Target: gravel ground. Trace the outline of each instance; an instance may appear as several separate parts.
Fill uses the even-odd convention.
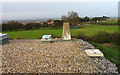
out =
[[[2,45],[0,45],[0,73],[1,75],[2,65],[2,60],[1,62],[2,56]]]
[[[6,44],[2,46],[2,73],[107,73],[105,72],[112,73],[117,73],[116,70],[117,69],[116,65],[112,63],[104,57],[100,58],[91,58],[86,55],[85,51],[84,51],[86,47],[84,46],[86,45],[88,49],[88,46],[91,46],[90,44],[88,45],[88,43],[83,41],[83,40],[74,39],[74,41],[61,41],[61,39],[53,39],[53,43],[41,43],[40,39],[32,40],[22,39],[20,40],[10,40],[9,44]],[[94,48],[93,46],[90,48]]]

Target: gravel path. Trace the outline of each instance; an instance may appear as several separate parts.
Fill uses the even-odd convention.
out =
[[[103,73],[110,72],[115,73],[117,68],[116,69],[116,65],[115,65],[109,61],[105,58],[91,58],[87,56],[84,50],[85,50],[85,47],[82,40],[74,39],[74,41],[59,41],[62,39],[57,39],[52,40],[55,42],[51,43],[41,43],[40,39],[32,40],[23,39],[21,40],[10,40],[9,44],[6,44],[2,46],[2,73],[49,73],[47,72],[54,73],[79,73],[77,72],[84,73],[97,73],[101,72]],[[108,65],[106,66],[103,65],[102,64],[104,64]],[[100,62],[102,63],[97,63]],[[102,68],[101,67],[101,66],[102,65]],[[105,62],[102,62],[103,61]]]

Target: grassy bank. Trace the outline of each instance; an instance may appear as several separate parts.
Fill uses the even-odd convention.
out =
[[[88,42],[90,43],[95,46],[95,47],[99,49],[103,52],[105,57],[113,63],[115,63],[117,65],[119,73],[120,71],[120,62],[119,59],[120,61],[119,55],[120,51],[120,47],[114,45],[114,47],[110,48],[112,47],[109,47],[103,46],[97,43],[92,42]]]

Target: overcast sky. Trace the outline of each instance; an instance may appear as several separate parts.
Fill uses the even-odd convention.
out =
[[[4,2],[116,2],[120,1],[120,0],[1,0]]]
[[[55,2],[55,0],[46,0],[48,2],[45,2],[45,0],[33,0],[29,0],[29,3],[28,0],[3,0],[2,5],[2,12],[1,11],[0,13],[2,13],[2,18],[4,20],[23,20],[21,19],[26,20],[33,19],[50,18],[59,18],[63,15],[67,15],[68,11],[76,11],[79,15],[81,17],[87,16],[90,17],[103,16],[116,17],[118,16],[118,0],[96,0],[96,1],[94,0],[84,0],[84,2],[79,0],[69,0],[69,3],[68,0],[56,0],[58,2]],[[96,2],[98,1],[102,1],[100,2]],[[89,2],[92,1],[94,2]],[[32,2],[33,1],[35,2]],[[65,1],[67,2],[64,2]],[[73,1],[75,2],[72,2]]]

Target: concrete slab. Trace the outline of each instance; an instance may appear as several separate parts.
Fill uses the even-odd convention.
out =
[[[103,57],[104,56],[102,52],[98,49],[86,49],[85,51],[88,56],[91,57]]]
[[[9,38],[8,34],[4,34],[0,33],[0,40],[1,42],[4,38],[5,39]]]
[[[8,34],[4,34],[0,33],[0,45],[5,44],[9,42],[9,38]]]
[[[43,35],[41,41],[42,42],[47,42],[51,43],[52,41],[52,35]]]

